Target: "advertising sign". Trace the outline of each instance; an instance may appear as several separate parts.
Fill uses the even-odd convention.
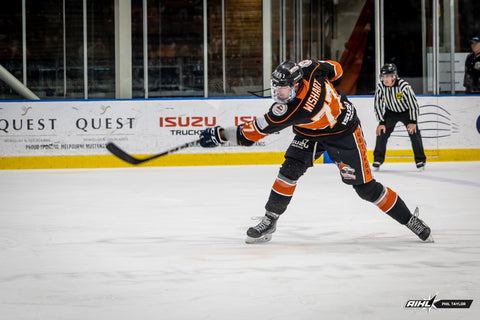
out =
[[[203,128],[219,125],[226,127],[235,126],[262,116],[272,104],[270,99],[159,99],[155,100],[112,100],[0,102],[0,157],[45,156],[108,155],[105,145],[110,140],[133,154],[152,154],[197,139]],[[480,99],[472,96],[449,96],[443,97],[426,96],[417,98],[421,107],[418,123],[422,133],[425,149],[480,149],[479,130],[478,126],[480,114]],[[284,152],[294,136],[290,128],[279,133],[271,135],[250,147],[238,147],[229,143],[218,148],[206,150],[199,147],[184,149],[179,153],[213,153]],[[351,97],[361,120],[368,150],[373,150],[375,143],[375,131],[377,124],[373,110],[373,97]],[[399,122],[389,141],[388,150],[410,150],[411,146],[404,126]]]

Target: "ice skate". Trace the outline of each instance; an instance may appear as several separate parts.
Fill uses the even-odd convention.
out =
[[[374,169],[374,171],[379,171],[380,169],[381,163],[379,162],[374,162],[372,165]]]
[[[425,169],[425,162],[419,162],[417,163],[416,164],[417,170],[420,171],[424,171]]]
[[[419,218],[418,219],[419,211],[418,207],[417,207],[414,212],[412,216],[406,225],[409,229],[413,232],[422,240],[426,242],[434,242],[433,238],[431,235],[431,229],[425,224],[426,223]]]
[[[267,212],[264,217],[261,218],[261,222],[254,227],[250,227],[247,231],[247,235],[246,242],[248,244],[263,243],[267,242],[271,240],[272,236],[276,229],[276,223],[279,215],[269,212]]]

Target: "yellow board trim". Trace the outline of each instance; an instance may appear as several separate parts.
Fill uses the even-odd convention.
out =
[[[172,154],[138,165],[145,167],[190,166],[231,165],[254,165],[277,164],[283,163],[284,157],[284,152],[271,152],[269,153],[217,153],[195,154]],[[134,167],[111,155],[96,156],[61,156],[39,157],[4,157],[0,158],[0,170],[11,169],[59,169],[82,168],[109,168]],[[443,149],[441,150],[426,150],[427,162],[445,161],[480,161],[480,149]],[[412,150],[388,150],[386,156],[386,162],[414,162]],[[371,162],[373,161],[373,151],[367,151],[368,157]],[[323,163],[323,155],[316,163]]]
[[[424,151],[427,157],[427,162],[457,161],[480,161],[480,149],[432,149],[428,150],[428,149]],[[385,162],[414,162],[414,155],[412,150],[387,150],[385,160]],[[369,161],[373,162],[373,151],[368,151]]]

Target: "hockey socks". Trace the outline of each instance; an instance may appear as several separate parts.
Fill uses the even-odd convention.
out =
[[[285,212],[293,196],[296,186],[297,181],[295,180],[289,179],[279,173],[272,187],[269,198],[265,207],[267,212],[274,212],[278,214]]]
[[[382,192],[380,196],[374,203],[376,205],[384,212],[390,216],[401,224],[406,225],[412,215],[404,202],[394,191],[387,187],[384,187]]]

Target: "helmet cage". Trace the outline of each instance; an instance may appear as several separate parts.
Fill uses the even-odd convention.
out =
[[[287,103],[291,101],[295,98],[296,94],[295,90],[294,85],[290,86],[283,86],[275,85],[272,79],[271,86],[271,94],[272,98],[275,102],[282,103],[282,104]],[[283,98],[283,94],[281,95],[280,96],[279,90],[280,90],[286,87],[290,88],[289,89],[288,96],[284,97]]]

